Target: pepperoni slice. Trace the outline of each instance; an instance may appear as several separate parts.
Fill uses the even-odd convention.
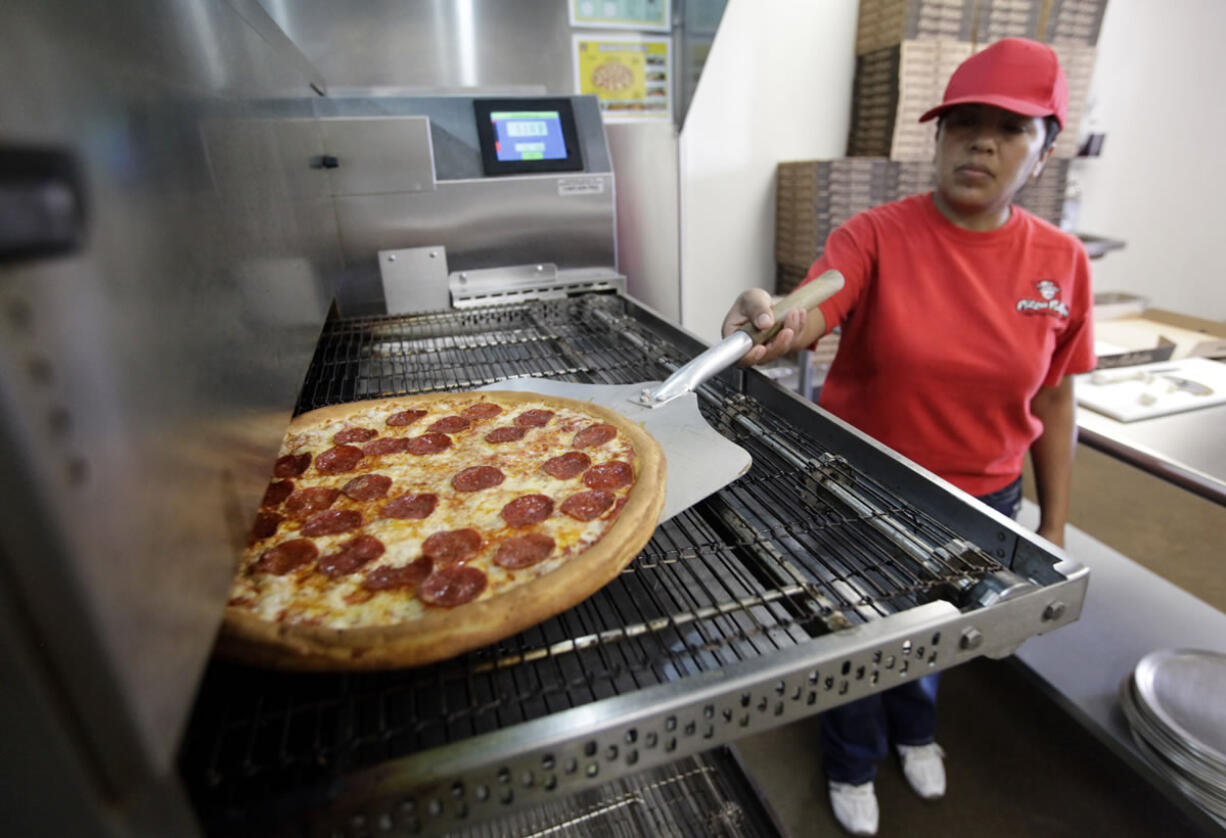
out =
[[[329,508],[333,504],[340,493],[337,489],[325,487],[309,487],[295,491],[290,495],[285,504],[285,510],[289,516],[300,519],[305,518],[313,513]]]
[[[515,417],[514,422],[517,425],[523,427],[541,427],[547,424],[555,414],[551,411],[540,409],[533,409],[524,412]]]
[[[338,445],[319,454],[315,460],[315,467],[320,473],[331,474],[341,473],[353,470],[365,456],[362,449],[352,445]]]
[[[545,473],[559,480],[570,480],[587,470],[591,465],[591,459],[587,454],[572,451],[552,458],[546,461],[541,468]]]
[[[394,427],[400,427],[407,426],[412,424],[427,414],[427,410],[417,409],[408,409],[390,415],[386,420],[386,425]]]
[[[268,507],[274,507],[278,505],[288,497],[294,491],[294,483],[289,480],[282,480],[269,484],[261,502],[261,506]]]
[[[364,588],[374,591],[417,587],[422,581],[432,574],[433,564],[429,558],[422,557],[407,565],[399,566],[383,566],[375,568],[366,574],[362,583]]]
[[[276,532],[282,520],[284,520],[282,516],[274,513],[262,511],[257,514],[249,536],[249,543],[253,544],[257,541],[271,536]]]
[[[274,465],[274,476],[283,478],[297,477],[302,475],[310,465],[311,459],[311,453],[304,453],[299,455],[286,455],[279,458]]]
[[[508,569],[521,569],[535,565],[547,558],[553,551],[556,545],[553,538],[542,533],[530,533],[523,536],[512,537],[500,543],[493,558],[495,564]]]
[[[502,471],[497,468],[489,466],[474,466],[463,470],[454,475],[451,482],[452,487],[458,492],[473,492],[494,487],[502,483],[505,477]]]
[[[318,561],[318,569],[331,578],[350,574],[382,555],[386,551],[382,540],[370,535],[360,535],[341,544],[339,550],[325,556]]]
[[[589,489],[608,490],[614,490],[631,484],[634,480],[634,473],[631,465],[623,461],[611,461],[594,466],[584,475],[583,482]]]
[[[276,575],[284,575],[314,560],[318,555],[318,549],[312,541],[300,538],[281,543],[263,552],[255,565],[255,569],[260,572]]]
[[[377,436],[378,432],[373,429],[367,428],[354,427],[345,429],[335,434],[332,439],[333,443],[337,445],[349,444],[366,442]]]
[[[496,444],[517,441],[523,438],[526,433],[526,428],[515,426],[505,426],[491,430],[485,437],[485,441]]]
[[[422,554],[442,565],[458,564],[470,558],[478,552],[483,542],[481,535],[475,529],[465,529],[437,532],[428,537],[422,544]]]
[[[361,525],[363,516],[356,510],[334,510],[330,509],[315,513],[308,517],[299,531],[304,535],[313,537],[343,533],[355,529]]]
[[[393,499],[383,506],[380,515],[386,518],[415,519],[423,519],[431,515],[438,503],[438,496],[429,492],[421,494],[409,494]]]
[[[482,421],[501,414],[504,410],[499,405],[488,402],[481,402],[476,404],[472,405],[461,411],[461,415],[467,418],[471,421]]]
[[[418,596],[425,604],[443,607],[454,607],[474,600],[484,591],[488,582],[486,575],[481,569],[466,565],[441,568],[430,575],[419,587]]]
[[[539,494],[531,494],[516,498],[505,505],[499,513],[508,525],[515,527],[520,527],[542,522],[552,514],[554,504],[552,499],[547,496]]]
[[[392,478],[376,473],[370,473],[358,476],[347,482],[341,490],[347,497],[360,502],[368,502],[385,496],[392,485]]]
[[[434,433],[441,433],[452,434],[460,432],[469,428],[471,425],[470,419],[457,415],[452,415],[441,418],[430,425],[427,430]]]
[[[616,497],[607,491],[593,490],[579,493],[572,495],[562,502],[560,509],[563,513],[577,520],[584,521],[590,521],[598,517],[613,505]]]
[[[615,437],[617,433],[615,426],[601,423],[588,426],[576,433],[573,443],[573,447],[578,448],[596,447],[609,441]]]
[[[362,449],[366,456],[379,456],[405,452],[409,445],[409,439],[402,437],[382,437],[365,444]]]
[[[439,453],[452,445],[451,438],[442,433],[428,433],[420,436],[411,438],[408,442],[406,449],[409,453],[416,455],[423,455]]]

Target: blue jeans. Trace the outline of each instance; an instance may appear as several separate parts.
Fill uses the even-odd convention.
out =
[[[821,715],[820,738],[826,776],[829,781],[860,785],[874,779],[876,772],[876,763],[887,755],[890,744],[918,746],[932,743],[935,739],[936,701],[939,673],[934,673],[883,692],[829,710]],[[1000,490],[979,498],[982,503],[1011,518],[1015,518],[1020,508],[1022,483],[1020,478]]]

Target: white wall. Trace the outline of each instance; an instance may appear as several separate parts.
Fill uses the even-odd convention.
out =
[[[745,288],[774,285],[774,177],[778,161],[838,157],[845,154],[853,77],[857,0],[729,0],[680,138],[682,228],[681,232],[682,325],[709,340],[717,339],[720,320],[734,297]]]
[[[1221,89],[1226,78],[1222,33],[1226,31],[1226,4],[1220,0],[1110,0],[1099,41],[1094,83],[1095,117],[1106,134],[1102,157],[1074,163],[1083,192],[1078,229],[1126,241],[1126,248],[1093,262],[1096,289],[1137,293],[1147,297],[1154,306],[1216,320],[1226,320],[1226,231],[1223,227],[1222,195],[1226,185],[1226,153],[1222,152],[1226,128],[1226,100]]]
[[[1221,0],[1110,0],[1099,41],[1094,84],[1095,118],[1107,135],[1102,157],[1073,164],[1083,190],[1078,230],[1127,241],[1127,247],[1092,262],[1096,289],[1128,291],[1149,297],[1152,305],[1218,320],[1226,319],[1226,230],[1219,207],[1226,184],[1226,156],[1219,147],[1226,134],[1222,33],[1226,31],[1226,3]],[[708,340],[717,338],[720,319],[735,295],[745,288],[774,284],[774,171],[780,160],[841,157],[845,152],[853,77],[857,0],[730,0],[681,135],[682,265],[682,324]]]

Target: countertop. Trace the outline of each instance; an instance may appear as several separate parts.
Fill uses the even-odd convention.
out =
[[[1226,404],[1138,421],[1122,423],[1084,407],[1077,407],[1077,421],[1080,441],[1181,486],[1216,503],[1226,505]]]

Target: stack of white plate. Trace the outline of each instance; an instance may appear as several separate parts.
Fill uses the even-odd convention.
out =
[[[1226,654],[1196,650],[1161,650],[1146,655],[1120,687],[1120,703],[1138,747],[1155,767],[1226,827]]]

